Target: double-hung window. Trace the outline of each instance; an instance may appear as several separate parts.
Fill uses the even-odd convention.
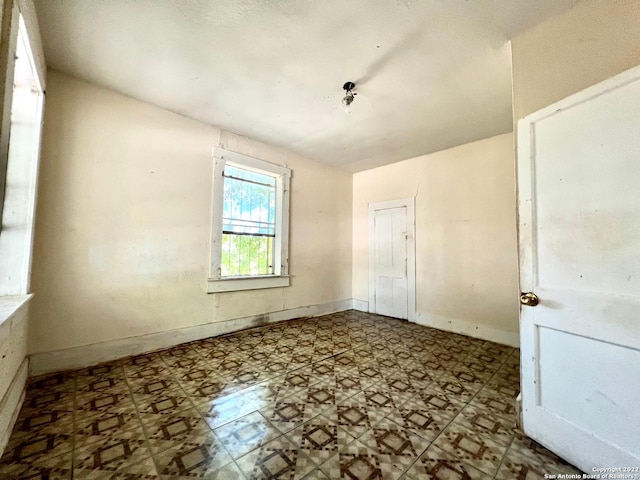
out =
[[[211,270],[208,286],[208,293],[289,286],[288,265],[288,234],[290,169],[244,155],[218,148],[214,151],[215,160],[213,194],[213,204]]]

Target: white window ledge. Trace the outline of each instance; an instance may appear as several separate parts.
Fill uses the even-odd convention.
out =
[[[266,276],[262,277],[233,277],[221,279],[208,279],[207,293],[212,293],[236,291],[273,288],[282,287],[286,287],[290,285],[290,276]]]
[[[9,336],[11,328],[11,323],[10,321],[19,310],[29,302],[33,295],[34,294],[26,294],[28,295],[5,296],[0,296],[0,345],[3,345],[5,339]]]

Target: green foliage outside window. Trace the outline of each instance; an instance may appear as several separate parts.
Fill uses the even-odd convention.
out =
[[[272,263],[273,241],[272,237],[244,235],[223,234],[222,241],[221,271],[223,276],[267,275],[273,273]]]

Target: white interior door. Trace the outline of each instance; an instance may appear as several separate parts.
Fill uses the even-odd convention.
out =
[[[406,319],[408,307],[407,282],[406,223],[406,207],[400,207],[384,210],[377,210],[374,217],[375,239],[375,312],[384,315],[397,318]]]
[[[370,311],[383,315],[403,319],[410,318],[410,305],[415,295],[414,290],[414,272],[410,267],[414,260],[409,258],[413,247],[413,199],[409,201],[395,201],[372,204],[370,206],[371,241],[370,282]]]
[[[594,473],[593,468],[620,467],[640,467],[640,66],[521,119],[518,126],[519,231],[522,291],[538,295],[538,306],[521,305],[522,394],[523,426],[526,434],[549,448],[588,474]],[[530,294],[520,299],[525,302],[536,303]],[[640,471],[631,471],[634,478],[640,478]]]

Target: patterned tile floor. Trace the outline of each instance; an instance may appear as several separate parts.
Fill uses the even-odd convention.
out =
[[[22,410],[0,464],[0,478],[97,479],[339,479],[541,479],[545,473],[580,473],[557,457],[517,432],[514,425],[514,400],[519,388],[519,357],[516,349],[380,316],[350,311],[311,319],[301,319],[177,346],[163,351],[30,381]]]

